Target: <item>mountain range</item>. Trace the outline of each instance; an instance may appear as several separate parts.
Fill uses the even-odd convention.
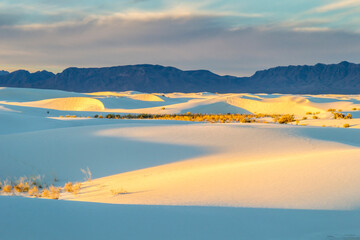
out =
[[[266,70],[258,71],[253,75],[249,77],[221,76],[206,70],[183,71],[173,67],[168,67],[147,64],[97,68],[77,68],[73,67],[65,69],[63,72],[56,74],[46,71],[40,71],[33,73],[24,70],[20,70],[12,72],[0,71],[0,87],[12,87],[54,89],[78,92],[113,91],[121,91],[134,90],[144,92],[219,92],[278,93],[301,94],[319,94],[326,93],[355,94],[360,93],[360,64],[349,63],[345,61],[338,64],[317,64],[313,66],[292,66],[271,68]]]

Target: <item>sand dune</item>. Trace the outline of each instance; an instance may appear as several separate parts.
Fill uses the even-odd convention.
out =
[[[57,98],[31,102],[25,102],[18,105],[32,107],[34,107],[52,109],[58,110],[77,111],[101,111],[105,109],[105,108],[101,101],[100,101],[96,99],[85,97],[71,97],[67,98]]]
[[[250,112],[255,113],[280,114],[287,114],[304,115],[308,112],[322,112],[325,110],[311,104],[309,100],[303,97],[282,96],[277,98],[268,99],[254,100],[238,97],[229,97],[227,101],[229,104],[246,109]]]
[[[81,191],[76,195],[61,192],[60,201],[18,198],[12,195],[22,195],[15,192],[8,196],[0,196],[2,210],[0,238],[13,239],[21,238],[25,232],[17,229],[32,229],[27,236],[36,239],[48,239],[49,235],[59,240],[66,234],[76,239],[97,239],[108,236],[119,236],[131,239],[158,239],[165,236],[169,239],[231,239],[226,236],[240,236],[244,239],[344,239],[355,238],[360,235],[358,224],[360,201],[360,168],[359,153],[360,103],[358,95],[311,95],[187,93],[145,94],[137,92],[109,92],[82,94],[45,90],[0,88],[0,180],[24,176],[43,176],[45,183],[63,186],[67,181],[82,182]],[[95,114],[120,113],[161,113],[166,114],[187,112],[198,113],[264,113],[295,114],[298,122],[286,125],[275,124],[271,117],[260,119],[269,123],[228,123],[218,124],[160,120],[125,120],[86,118]],[[342,109],[344,114],[351,113],[355,119],[334,119],[329,109]],[[86,182],[80,168],[90,168],[94,180]],[[46,223],[52,229],[41,230],[37,227]],[[60,115],[76,115],[80,118],[61,118]],[[98,230],[99,224],[105,226],[105,233]],[[306,112],[321,112],[315,116]],[[351,128],[344,128],[343,124],[349,124]],[[203,229],[204,223],[209,229]],[[170,234],[176,230],[176,236]]]
[[[164,100],[158,96],[157,96],[153,94],[134,94],[136,95],[132,95],[128,97],[136,100],[144,101],[157,102],[163,102]]]
[[[211,149],[209,155],[198,158],[192,158],[185,161],[111,176],[95,180],[91,183],[85,183],[87,189],[76,197],[70,196],[66,199],[85,201],[128,204],[177,205],[201,205],[222,206],[321,209],[352,209],[360,206],[360,191],[355,183],[360,181],[360,162],[358,161],[359,149],[339,143],[334,143],[305,138],[294,133],[291,128],[285,127],[273,129],[260,125],[256,127],[240,127],[232,125],[225,126],[204,124],[200,126],[179,126],[148,128],[113,129],[100,132],[101,136],[120,137],[124,136],[143,141],[172,143],[188,145],[196,145]],[[127,190],[128,194],[113,195],[115,191]]]

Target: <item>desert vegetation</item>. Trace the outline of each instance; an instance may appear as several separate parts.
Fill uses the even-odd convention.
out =
[[[171,120],[190,121],[199,122],[222,123],[245,123],[266,122],[258,119],[265,118],[273,118],[274,122],[282,124],[290,123],[295,121],[295,116],[290,114],[280,115],[282,114],[230,114],[232,113],[224,114],[208,114],[194,113],[188,112],[184,114],[130,114],[124,115],[116,114],[107,114],[104,118],[111,119],[141,119],[164,120]],[[95,115],[94,118],[98,118],[103,117],[100,115]]]
[[[333,115],[334,119],[352,119],[352,115],[349,113],[346,115],[340,112],[334,112]]]
[[[26,177],[22,177],[12,180],[7,179],[1,182],[0,183],[0,194],[11,195],[16,195],[34,197],[38,198],[59,199],[62,192],[63,193],[71,193],[75,195],[78,194],[81,188],[81,183],[76,183],[68,182],[62,187],[52,185],[48,185],[42,181],[44,177],[38,176],[30,177],[31,178]],[[91,181],[91,172],[88,167],[86,170],[82,169],[80,170],[84,173],[86,181]]]

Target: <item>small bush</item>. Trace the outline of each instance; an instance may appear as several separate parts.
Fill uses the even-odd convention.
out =
[[[284,124],[295,121],[294,115],[291,115],[287,114],[282,116],[278,119],[278,121],[277,122],[281,124]]]
[[[12,190],[12,186],[9,184],[4,184],[3,188],[2,186],[2,191],[6,193],[10,193]]]
[[[345,115],[341,113],[333,113],[334,117],[334,119],[344,119],[345,117]]]
[[[337,109],[333,109],[331,108],[326,111],[331,112],[335,112],[336,110]]]
[[[314,116],[311,117],[314,119],[319,119],[319,117],[314,115]]]
[[[42,192],[41,197],[44,198],[50,198],[50,191],[48,189],[44,189]]]
[[[51,185],[49,189],[50,193],[50,198],[53,199],[59,199],[60,195],[60,188],[52,186]]]
[[[20,193],[21,192],[28,192],[30,185],[29,187],[29,183],[24,181],[24,179],[21,179],[19,183],[18,184],[14,186],[14,189],[15,191]]]
[[[350,126],[350,125],[346,123],[346,124],[343,125],[344,128],[349,128]]]
[[[64,185],[64,189],[66,192],[70,192],[71,193],[76,194],[80,191],[81,185],[81,183],[71,184],[73,183],[69,182]]]
[[[73,186],[72,182],[67,182],[69,183],[65,183],[64,188],[65,191],[68,192],[72,192],[72,188]]]
[[[352,115],[349,113],[343,118],[346,119],[352,119]]]
[[[33,186],[33,187],[29,189],[28,193],[31,197],[32,196],[38,197],[39,195],[39,190],[37,186]]]

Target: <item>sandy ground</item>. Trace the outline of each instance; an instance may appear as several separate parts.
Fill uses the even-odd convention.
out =
[[[68,239],[79,239],[80,233],[63,222],[70,221],[80,229],[105,222],[108,226],[85,234],[87,239],[98,239],[101,233],[109,239],[115,239],[114,223],[123,224],[126,228],[120,228],[125,239],[157,239],[162,232],[170,239],[217,239],[223,235],[227,239],[355,239],[360,235],[358,222],[360,202],[360,140],[359,136],[360,112],[359,96],[327,95],[301,95],[297,96],[273,94],[224,94],[198,93],[146,94],[132,91],[117,93],[108,92],[83,94],[49,90],[0,88],[0,179],[41,175],[48,184],[61,185],[68,181],[83,181],[79,195],[63,194],[60,201],[1,196],[0,203],[6,208],[0,214],[0,238],[17,239],[29,232],[24,229],[14,234],[15,225],[30,229],[35,228],[36,224],[47,224],[55,233],[55,240],[66,226],[66,233],[75,233]],[[295,114],[297,119],[308,118],[292,125],[268,123],[243,124],[239,123],[223,124],[200,123],[177,121],[94,119],[86,117],[97,114],[118,113],[184,113],[189,111],[195,113],[248,113]],[[354,119],[334,119],[328,108],[352,114]],[[87,167],[93,172],[92,182],[84,181],[80,169]],[[30,233],[30,239],[48,239],[37,230]],[[31,224],[16,217],[23,214],[35,217]],[[76,115],[82,118],[59,118],[66,115]],[[60,220],[52,219],[58,211]],[[139,223],[135,220],[140,214],[142,219]],[[345,123],[350,124],[350,128],[342,128]],[[156,224],[151,224],[152,219],[158,219]],[[314,114],[320,119],[313,119]]]

